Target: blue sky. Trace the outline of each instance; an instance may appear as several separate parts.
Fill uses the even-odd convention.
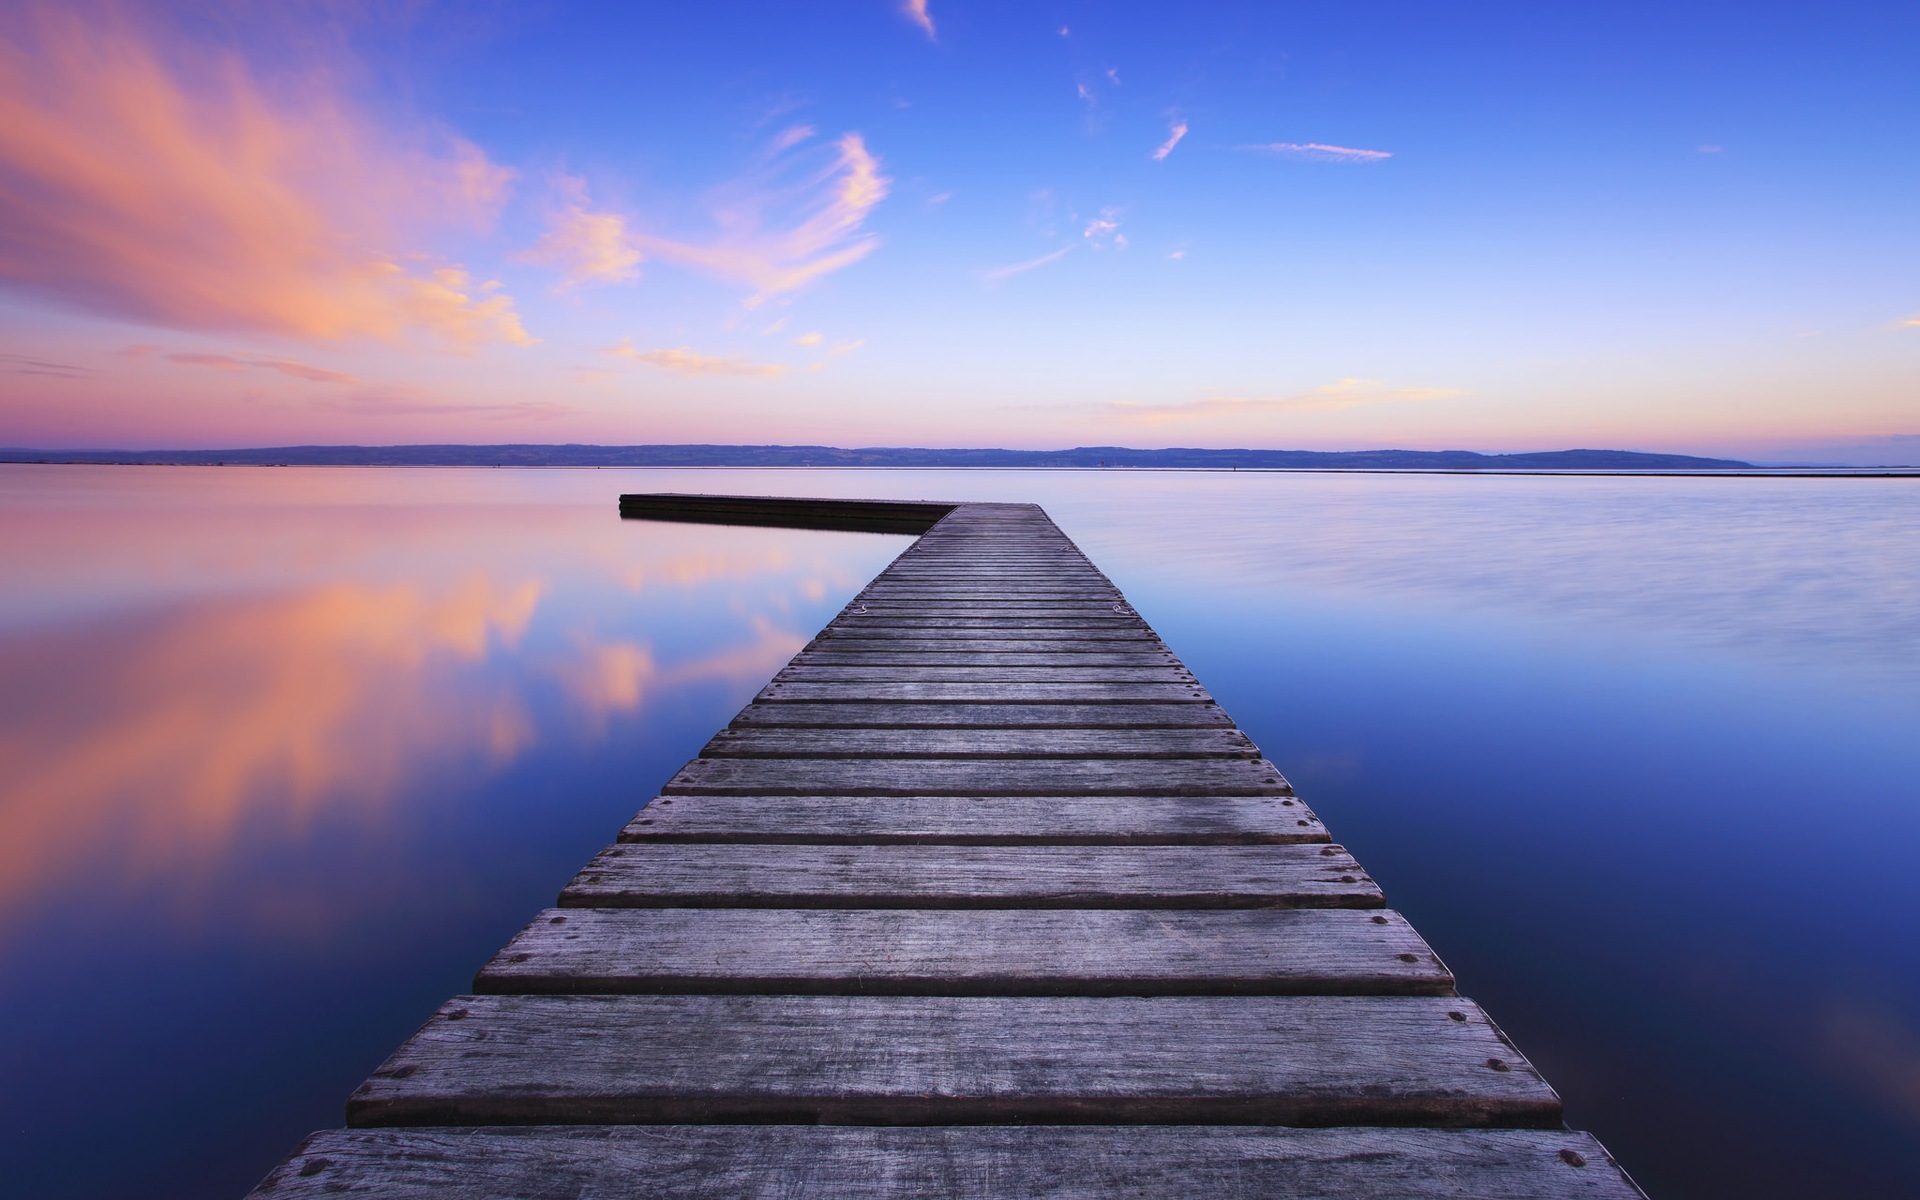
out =
[[[17,4],[0,93],[28,132],[0,135],[0,287],[0,442],[48,445],[231,445],[308,441],[799,441],[844,444],[1555,448],[1582,444],[1887,462],[1920,451],[1920,70],[1920,10],[1911,5],[1368,6],[878,3],[824,6],[409,5],[99,9]],[[102,74],[131,81],[118,99],[88,98]],[[87,162],[127,164],[105,182]]]

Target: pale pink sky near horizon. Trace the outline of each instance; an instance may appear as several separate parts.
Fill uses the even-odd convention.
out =
[[[1383,29],[1202,7],[1183,38],[1124,8],[1061,24],[1005,5],[875,3],[818,23],[752,5],[753,20],[595,10],[483,15],[455,2],[379,16],[299,3],[273,9],[20,1],[0,36],[0,445],[41,448],[206,448],[323,443],[690,442],[864,445],[1546,449],[1603,447],[1838,461],[1920,461],[1920,240],[1898,198],[1920,180],[1920,154],[1882,138],[1873,157],[1799,135],[1761,83],[1804,30],[1728,48],[1713,101],[1699,99],[1684,44],[1668,60],[1620,26],[1585,30],[1595,44],[1472,48],[1484,93],[1437,94],[1423,81],[1432,59],[1413,9]],[[1913,82],[1865,61],[1805,83],[1793,102],[1837,121],[1911,97]],[[1640,92],[1614,93],[1599,65],[1632,54]]]

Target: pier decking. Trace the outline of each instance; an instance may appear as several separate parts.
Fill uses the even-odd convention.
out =
[[[313,1134],[256,1191],[256,1197],[993,1196],[1637,1197],[1640,1193],[1591,1136],[1564,1129],[1560,1101],[1354,860],[1116,589],[1036,506],[623,496],[622,513],[659,518],[925,531],[805,648],[476,977],[473,993],[445,1004],[348,1099],[346,1129]]]

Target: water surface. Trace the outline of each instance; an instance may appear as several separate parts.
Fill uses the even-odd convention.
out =
[[[1278,763],[1568,1101],[1569,1121],[1599,1134],[1655,1196],[1905,1196],[1920,1128],[1920,813],[1920,485],[1904,480],[1556,478],[1141,472],[529,471],[0,467],[0,1043],[0,1139],[24,1195],[238,1195],[309,1128],[335,1124],[350,1087],[479,966],[906,538],[619,522],[613,498],[625,489],[1039,501],[1077,539]]]

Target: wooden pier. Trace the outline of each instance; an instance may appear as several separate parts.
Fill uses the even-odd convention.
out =
[[[1564,1128],[1560,1101],[1347,852],[1115,588],[1037,506],[623,496],[623,514],[668,519],[888,529],[923,533],[740,712],[533,921],[351,1095],[344,1129],[314,1134],[260,1185],[256,1197],[1106,1197],[1637,1197],[1641,1194],[1593,1137]]]

